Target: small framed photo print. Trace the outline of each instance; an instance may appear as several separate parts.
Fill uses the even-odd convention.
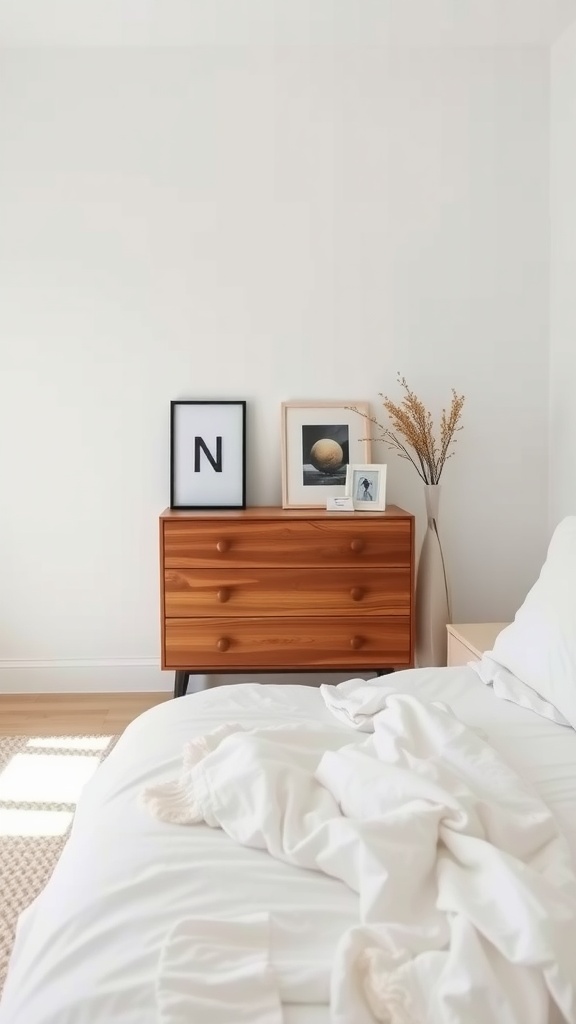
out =
[[[246,470],[246,401],[233,401],[176,400],[171,402],[170,431],[170,507],[174,509],[244,509],[246,504],[245,484]]]
[[[374,464],[349,464],[347,468],[346,485],[346,495],[352,498],[354,509],[358,511],[383,511],[386,507],[386,465]]]
[[[368,434],[370,409],[368,403],[336,402],[284,402],[281,409],[282,457],[282,504],[284,508],[326,508],[328,497],[344,496],[345,492],[347,466],[351,463],[370,462],[371,444]]]

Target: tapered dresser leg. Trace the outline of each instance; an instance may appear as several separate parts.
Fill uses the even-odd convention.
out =
[[[186,694],[190,673],[188,670],[178,670],[175,672],[174,695],[175,698]]]

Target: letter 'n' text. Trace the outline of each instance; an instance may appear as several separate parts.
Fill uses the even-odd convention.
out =
[[[196,436],[194,439],[194,472],[200,472],[200,465],[201,451],[206,456],[215,472],[222,473],[222,436],[216,436],[216,453],[215,458],[212,454],[202,437]]]

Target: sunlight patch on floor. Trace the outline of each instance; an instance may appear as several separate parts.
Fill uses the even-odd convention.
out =
[[[102,751],[107,748],[113,737],[109,736],[56,736],[52,737],[31,737],[25,746],[36,749],[58,749],[75,750],[79,749],[86,750]]]
[[[23,802],[76,803],[83,787],[99,766],[100,758],[96,756],[31,754],[19,753],[14,756],[0,775],[0,801]]]
[[[0,837],[40,837],[61,836],[65,834],[72,821],[73,813],[68,811],[49,811],[0,808]]]

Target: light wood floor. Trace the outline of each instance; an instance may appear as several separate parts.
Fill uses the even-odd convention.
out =
[[[170,692],[152,693],[49,694],[25,695],[0,694],[0,735],[118,735],[136,717],[149,708],[172,697]]]

